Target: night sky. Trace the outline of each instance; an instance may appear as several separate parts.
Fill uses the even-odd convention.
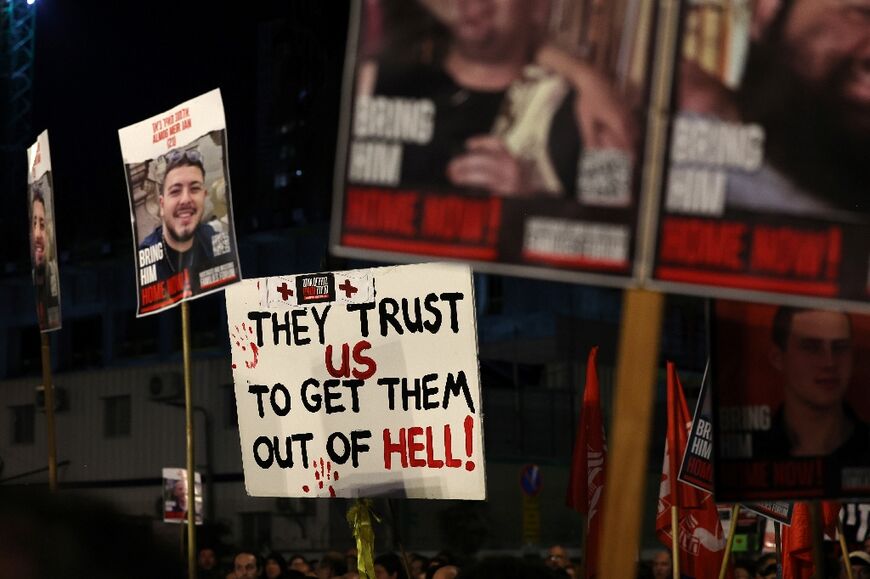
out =
[[[347,22],[347,4],[326,7],[307,2],[276,2],[238,3],[159,1],[139,2],[72,2],[65,0],[38,0],[32,127],[29,144],[43,128],[49,130],[54,180],[58,251],[85,256],[107,242],[132,244],[127,193],[117,130],[215,88],[221,88],[227,120],[231,182],[238,233],[252,229],[262,192],[257,190],[258,70],[279,67],[299,77],[286,83],[288,104],[296,100],[301,89],[320,106],[290,109],[289,115],[309,115],[305,121],[320,144],[318,159],[308,159],[304,178],[295,187],[327,193],[331,182],[336,119]],[[8,210],[0,218],[3,234],[2,262],[17,262],[19,273],[29,270],[25,184],[21,191],[3,192]],[[300,42],[292,43],[289,51],[260,50],[261,32],[270,23],[283,23]],[[26,153],[22,150],[12,169],[7,164],[0,169],[24,173]]]

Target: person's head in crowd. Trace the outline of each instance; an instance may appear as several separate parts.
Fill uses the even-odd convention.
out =
[[[777,563],[776,554],[769,553],[762,556],[756,561],[755,568],[755,579],[776,579],[777,573]]]
[[[318,579],[329,579],[342,576],[347,573],[346,557],[341,553],[335,551],[331,551],[324,554],[317,565],[316,572]]]
[[[461,579],[488,579],[492,578],[507,579],[567,579],[564,570],[554,570],[547,567],[539,559],[535,560],[521,559],[516,557],[502,556],[488,557],[468,567],[463,567],[461,574]]]
[[[200,570],[209,571],[213,570],[217,564],[217,557],[214,548],[207,546],[199,547],[197,558],[198,567]]]
[[[39,271],[43,271],[45,267],[46,253],[46,219],[45,202],[43,194],[39,189],[34,187],[32,195],[31,208],[31,248],[32,260],[34,268]]]
[[[357,562],[358,552],[356,547],[350,547],[345,553],[347,567],[349,572],[357,570]]]
[[[195,149],[184,150],[177,149],[165,154],[166,166],[160,192],[159,200],[163,224],[163,238],[172,249],[179,252],[186,252],[191,248],[196,231],[202,220],[207,192],[205,184],[205,170],[201,154]]]
[[[655,553],[652,559],[652,571],[654,579],[670,579],[672,576],[672,558],[670,552],[662,549]]]
[[[459,573],[459,568],[455,565],[451,565],[447,564],[449,565],[444,565],[436,569],[432,575],[432,579],[455,579]]]
[[[424,574],[429,562],[428,558],[418,553],[410,553],[410,562],[409,566],[412,574],[412,579],[418,578]]]
[[[742,560],[738,560],[740,561],[735,562],[733,569],[733,579],[753,579],[753,566],[751,562]]]
[[[287,567],[287,563],[281,554],[276,552],[272,552],[265,558],[264,569],[264,574],[267,579],[276,579],[285,577]]]
[[[236,579],[255,579],[262,576],[263,566],[259,557],[251,550],[241,550],[235,554],[233,561],[233,569]]]
[[[552,569],[563,569],[567,568],[569,564],[569,560],[567,552],[561,545],[554,545],[548,549],[547,555],[545,561],[546,566]]]
[[[304,556],[300,554],[293,554],[289,559],[288,565],[288,569],[296,570],[306,575],[312,572],[312,568]]]
[[[51,493],[38,489],[5,486],[0,494],[0,577],[42,579],[114,579],[123,574],[124,579],[182,579],[185,567],[175,545],[158,541],[150,526],[120,515],[113,507],[98,501],[64,493]]]
[[[867,170],[866,152],[870,146],[870,84],[866,72],[870,49],[870,11],[866,1],[820,0],[756,0],[750,33],[754,44],[750,50],[741,90],[741,107],[746,121],[760,123],[765,129],[767,155],[786,170],[791,179],[804,188],[822,193],[827,200],[841,207],[868,211],[865,192]],[[836,166],[841,171],[825,171]]]
[[[852,575],[852,579],[870,579],[870,554],[864,551],[851,551],[848,557],[848,563],[851,567]],[[845,567],[845,562],[842,562],[840,572],[840,579],[846,579],[848,576]]]
[[[853,360],[852,326],[847,314],[841,312],[793,308],[783,306],[778,309],[774,316],[772,334],[771,364],[782,375],[784,396],[783,415],[788,430],[793,433],[792,448],[793,454],[801,454],[801,445],[808,442],[801,439],[799,425],[809,418],[836,417],[839,431],[825,441],[818,437],[817,443],[828,447],[812,454],[825,454],[836,450],[851,434],[851,419],[844,415],[844,400],[852,378]]]
[[[863,544],[863,550],[869,554],[870,554],[870,537],[868,537],[863,541],[862,546]]]
[[[376,579],[408,579],[403,562],[397,554],[391,552],[382,554],[374,559],[374,568]]]

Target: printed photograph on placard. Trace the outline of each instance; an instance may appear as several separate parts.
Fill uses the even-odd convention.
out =
[[[677,60],[674,69],[674,107],[669,141],[667,173],[663,185],[654,276],[658,281],[706,286],[697,290],[722,295],[722,289],[759,291],[865,303],[870,301],[870,235],[870,197],[866,194],[870,173],[870,77],[867,73],[868,12],[866,3],[835,0],[795,0],[788,2],[684,2]]]
[[[146,315],[171,307],[185,299],[197,297],[219,289],[241,278],[234,230],[228,168],[226,133],[220,91],[213,91],[152,118],[119,130],[127,177],[134,236],[139,308],[138,315]]]
[[[715,485],[717,501],[802,500],[816,498],[857,498],[870,496],[870,370],[870,317],[840,311],[798,308],[725,301],[716,302],[713,332],[713,374]]]
[[[61,329],[61,311],[60,280],[58,264],[51,164],[47,131],[43,131],[35,142],[28,150],[28,200],[29,242],[36,307],[37,319],[41,333]]]
[[[345,133],[346,155],[338,164],[336,200],[332,229],[333,247],[340,253],[413,261],[433,255],[486,263],[490,269],[544,276],[549,272],[605,274],[617,280],[632,276],[639,179],[645,118],[651,26],[655,3],[619,0],[594,9],[588,0],[514,0],[484,5],[467,0],[376,0],[358,3],[356,61],[346,78],[348,125]]]
[[[180,468],[162,468],[163,480],[163,522],[180,523],[186,522],[188,510],[187,470]],[[203,501],[201,475],[196,471],[194,479],[195,524],[199,525],[203,524]]]

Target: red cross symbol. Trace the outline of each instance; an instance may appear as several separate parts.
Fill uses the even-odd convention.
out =
[[[351,298],[353,294],[360,291],[352,285],[348,279],[346,279],[343,284],[339,286],[338,290],[339,289],[345,292],[347,298]]]
[[[285,302],[289,296],[293,296],[294,294],[293,290],[287,287],[286,281],[281,286],[276,289],[282,296],[282,298]]]

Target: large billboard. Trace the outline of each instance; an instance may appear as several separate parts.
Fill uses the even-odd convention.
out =
[[[580,279],[613,284],[628,284],[633,272],[638,201],[654,3],[620,0],[595,8],[584,0],[553,2],[519,0],[482,5],[478,2],[435,0],[378,0],[354,3],[346,79],[342,139],[337,166],[331,245],[338,254],[396,261],[414,261],[434,257],[473,261],[477,269],[558,279]]]
[[[870,197],[867,192],[870,181],[870,82],[866,73],[868,28],[865,8],[856,3],[797,0],[790,2],[684,2],[674,83],[675,110],[671,120],[667,172],[663,185],[653,276],[664,289],[730,297],[749,297],[796,302],[822,298],[831,305],[851,303],[865,308],[870,297]]]

